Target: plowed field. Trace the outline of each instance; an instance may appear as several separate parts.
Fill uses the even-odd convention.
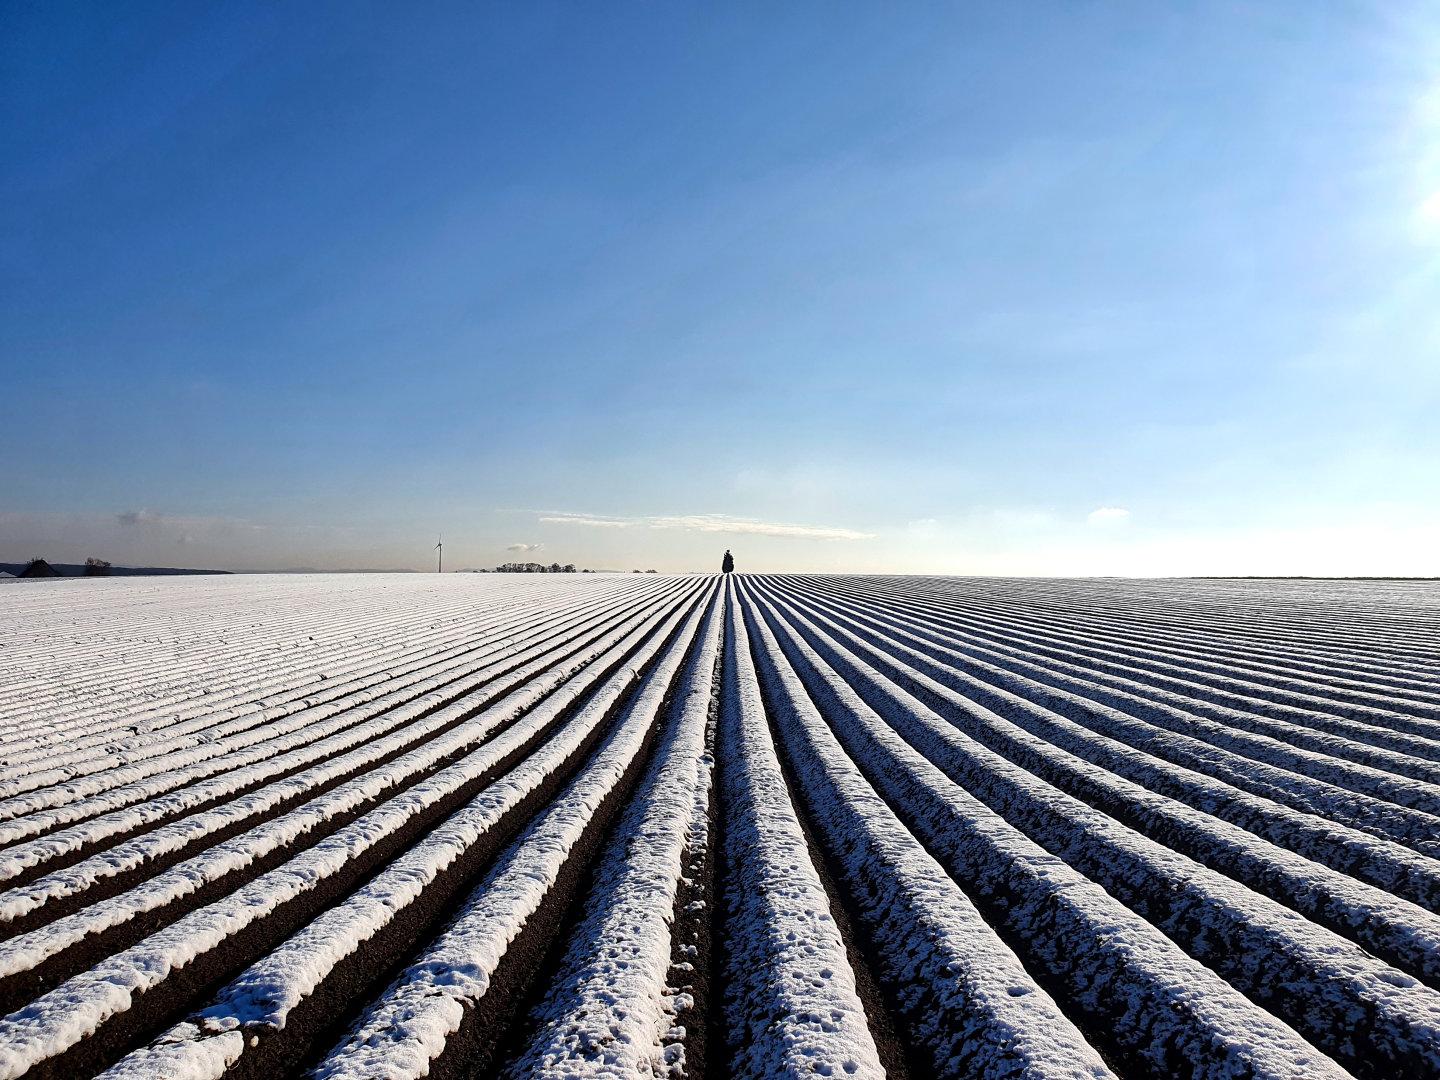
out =
[[[0,588],[0,1077],[809,1077],[1440,1078],[1440,590],[1429,583],[779,576],[376,575],[14,582]]]

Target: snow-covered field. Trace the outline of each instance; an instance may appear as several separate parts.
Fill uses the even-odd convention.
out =
[[[941,578],[387,575],[18,581],[0,589],[0,1077],[777,1077],[1440,1077],[1440,587],[1422,582],[1018,580]]]

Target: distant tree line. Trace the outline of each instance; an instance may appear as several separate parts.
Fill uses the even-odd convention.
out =
[[[564,564],[554,563],[547,565],[534,562],[509,562],[496,567],[494,572],[501,573],[577,573],[577,567],[573,564]]]
[[[57,569],[42,556],[32,556],[16,576],[23,578],[54,577],[64,576],[62,571]],[[111,562],[94,557],[86,558],[83,570],[84,576],[107,576],[111,571]]]
[[[6,577],[29,578],[129,576],[155,576],[228,574],[230,571],[158,567],[115,567],[108,560],[93,556],[86,558],[83,564],[60,563],[52,564],[37,554],[24,563],[14,563],[0,562],[0,574]]]

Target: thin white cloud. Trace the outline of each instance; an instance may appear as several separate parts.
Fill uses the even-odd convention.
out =
[[[710,533],[723,533],[831,540],[861,540],[873,538],[874,534],[846,528],[773,522],[711,514],[681,515],[663,515],[628,518],[609,517],[569,512],[545,512],[538,518],[541,523],[575,525],[604,528],[638,528],[676,530]]]
[[[579,525],[606,528],[626,528],[641,523],[635,520],[625,520],[613,518],[606,518],[588,514],[563,512],[547,512],[538,518],[541,523]]]
[[[541,543],[514,543],[506,546],[506,550],[514,552],[527,553],[540,551],[545,546]]]
[[[1091,525],[1107,525],[1124,523],[1130,519],[1131,514],[1128,509],[1117,507],[1101,507],[1092,511],[1087,517],[1087,522]]]
[[[873,534],[847,528],[768,522],[745,518],[734,518],[721,515],[680,515],[648,518],[646,523],[650,528],[675,529],[712,533],[727,533],[835,540],[860,540],[872,538]]]

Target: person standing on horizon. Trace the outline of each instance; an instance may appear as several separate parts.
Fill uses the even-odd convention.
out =
[[[722,574],[728,574],[732,573],[734,569],[734,561],[731,553],[727,548],[722,559]]]

